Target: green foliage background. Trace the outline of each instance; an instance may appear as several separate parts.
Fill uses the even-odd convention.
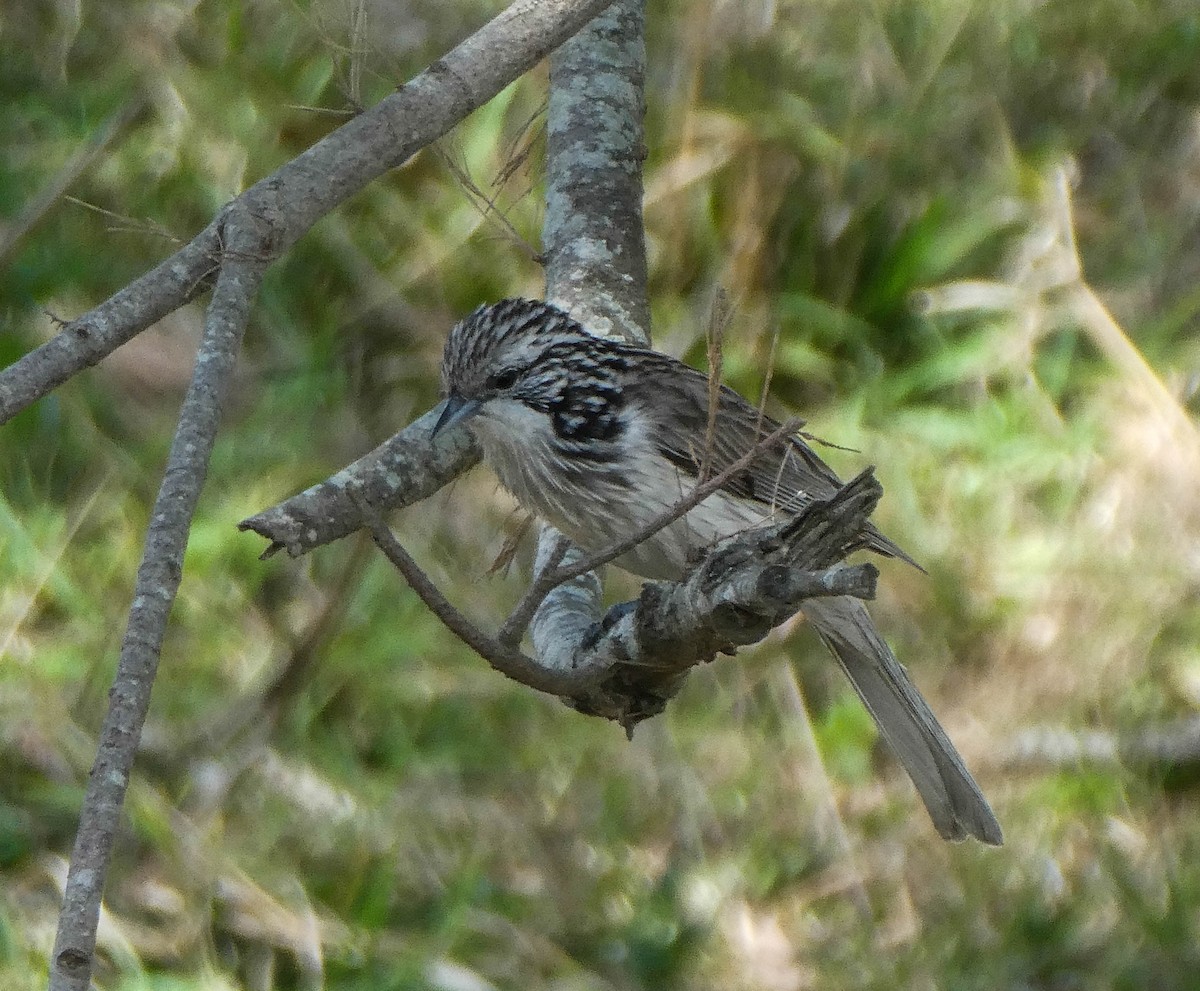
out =
[[[480,301],[540,290],[537,245],[544,71],[537,71],[320,225],[270,272],[194,531],[102,919],[101,988],[733,988],[1166,989],[1194,987],[1200,922],[1200,835],[1193,752],[1155,760],[1150,738],[1186,744],[1200,693],[1195,404],[1200,253],[1200,11],[1191,0],[682,2],[649,4],[647,216],[656,343],[699,363],[707,311],[718,285],[738,303],[726,348],[726,378],[755,397],[768,377],[774,410],[803,413],[818,434],[863,453],[828,452],[845,472],[876,462],[887,493],[878,518],[930,571],[887,566],[876,614],[992,797],[1008,836],[1001,851],[943,845],[833,665],[802,628],[694,674],[679,701],[633,739],[504,681],[444,634],[372,549],[352,539],[297,561],[257,561],[262,543],[233,525],[356,458],[435,401],[439,346],[450,323]],[[6,364],[159,260],[232,196],[403,81],[499,8],[478,2],[131,2],[46,5],[17,0],[0,11],[0,303]],[[203,314],[199,304],[173,316],[0,430],[0,985],[42,987],[62,876],[149,511]],[[494,623],[521,589],[524,557],[506,578],[486,574],[513,523],[506,498],[480,471],[394,521],[410,548],[478,619]],[[462,173],[509,216],[511,232],[484,217]],[[76,179],[22,230],[22,214],[74,170]]]

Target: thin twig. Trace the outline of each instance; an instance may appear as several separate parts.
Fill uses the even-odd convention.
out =
[[[82,807],[51,962],[50,991],[86,991],[90,983],[100,906],[113,842],[148,706],[170,609],[179,586],[188,533],[207,470],[223,404],[252,305],[268,262],[255,219],[238,217],[245,225],[229,231],[235,246],[242,249],[224,261],[210,305],[193,378],[186,395],[161,486],[153,509],[109,706]]]
[[[533,689],[557,696],[568,696],[583,689],[594,677],[587,669],[579,669],[569,672],[551,670],[540,665],[534,660],[483,632],[450,603],[403,547],[372,506],[364,500],[356,499],[359,510],[378,547],[401,573],[407,583],[448,630],[483,658],[499,672]]]
[[[543,581],[544,576],[556,577],[559,566],[570,549],[570,541],[559,533],[554,546],[544,568],[536,576],[497,634],[500,643],[512,647],[517,646],[534,614],[545,598],[560,582],[549,584]]]
[[[758,456],[780,440],[794,433],[801,421],[794,417],[759,441],[744,455],[717,475],[695,488],[691,492],[630,536],[599,551],[576,564],[563,569],[553,577],[555,584],[561,584],[610,562],[641,544],[651,536],[681,517],[724,486],[732,477],[749,467]]]

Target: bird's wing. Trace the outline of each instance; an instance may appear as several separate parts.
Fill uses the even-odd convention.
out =
[[[719,473],[739,459],[759,441],[780,427],[780,423],[762,413],[726,385],[719,389],[716,426],[710,450],[705,450],[709,411],[709,381],[706,375],[668,356],[646,351],[647,374],[638,378],[631,397],[653,424],[655,440],[662,454],[681,470],[694,478],[705,465],[709,475]],[[733,494],[766,504],[792,504],[833,495],[841,484],[836,474],[798,437],[789,437],[764,450],[750,467],[731,480],[726,487]]]
[[[709,380],[706,375],[667,355],[646,351],[639,353],[639,362],[648,370],[625,390],[652,426],[654,440],[661,454],[687,476],[697,477],[704,466],[709,477],[723,471],[751,450],[755,444],[779,428],[780,422],[762,413],[733,390],[723,385],[719,391],[716,423],[710,450],[705,450],[709,415]],[[753,463],[725,484],[724,489],[734,495],[794,514],[813,499],[831,498],[842,485],[840,478],[800,436],[792,435],[763,450]],[[869,523],[866,545],[875,552],[917,564],[911,557]]]

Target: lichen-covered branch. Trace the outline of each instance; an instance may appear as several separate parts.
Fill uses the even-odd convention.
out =
[[[645,49],[643,0],[618,0],[551,57],[547,134],[547,206],[543,229],[547,300],[564,308],[590,330],[648,344],[650,336],[643,215],[644,101]],[[554,668],[568,662],[602,610],[600,580],[586,572],[558,585],[541,603],[531,621],[530,632],[538,659]],[[542,562],[562,537],[551,527],[542,528],[535,561]],[[567,562],[577,562],[584,556],[574,549],[567,551]]]
[[[261,555],[268,558],[282,548],[293,558],[359,530],[364,524],[359,499],[381,512],[405,507],[428,497],[477,462],[479,453],[467,429],[441,431],[432,441],[429,435],[441,412],[439,405],[360,459],[320,483],[239,523],[239,529],[254,531],[272,542]]]
[[[547,186],[543,246],[546,263],[547,298],[568,311],[592,331],[649,344],[650,315],[646,286],[647,270],[642,209],[643,196],[645,43],[644,38],[644,0],[619,0],[551,56],[547,133]]]
[[[113,842],[149,702],[169,613],[179,586],[191,522],[207,470],[234,365],[261,280],[270,259],[269,230],[256,217],[235,210],[225,213],[220,233],[225,252],[195,366],[152,515],[106,717],[83,802],[51,963],[50,991],[86,991],[90,983],[100,905]]]

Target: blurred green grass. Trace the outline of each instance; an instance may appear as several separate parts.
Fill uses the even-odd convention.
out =
[[[930,571],[886,566],[878,617],[994,799],[1008,838],[1002,851],[943,846],[822,649],[801,629],[695,673],[670,711],[633,740],[507,683],[449,639],[373,552],[351,540],[296,561],[257,561],[260,546],[233,524],[351,461],[434,401],[441,340],[452,321],[478,302],[541,289],[529,255],[478,213],[453,171],[498,194],[522,238],[538,242],[540,72],[512,87],[458,130],[323,221],[269,274],[198,516],[107,896],[100,986],[127,989],[311,987],[351,988],[1189,988],[1195,980],[1199,893],[1196,791],[1179,767],[1014,752],[1023,731],[1048,725],[1118,743],[1195,714],[1198,682],[1196,527],[1197,114],[1200,92],[1200,15],[1190,1],[728,3],[695,0],[649,10],[647,216],[656,342],[702,364],[707,310],[717,285],[736,300],[725,377],[757,397],[776,335],[770,402],[853,452],[827,452],[845,472],[876,462],[887,492],[878,518]],[[0,236],[112,114],[137,113],[10,253],[0,276],[0,358],[7,363],[54,331],[48,312],[68,318],[99,302],[199,228],[226,199],[413,74],[496,8],[493,3],[366,5],[358,29],[346,5],[207,2],[191,7],[147,1],[53,9],[21,1],[2,12]],[[122,630],[141,539],[203,311],[191,306],[5,426],[0,444],[0,983],[16,989],[42,986],[63,866]],[[519,592],[522,578],[484,575],[513,522],[479,472],[395,520],[407,542],[457,600],[494,622]],[[1071,272],[1072,249],[1128,338],[1098,324]],[[489,184],[527,140],[534,154],[501,190]],[[819,757],[796,720],[797,686],[812,717]]]

